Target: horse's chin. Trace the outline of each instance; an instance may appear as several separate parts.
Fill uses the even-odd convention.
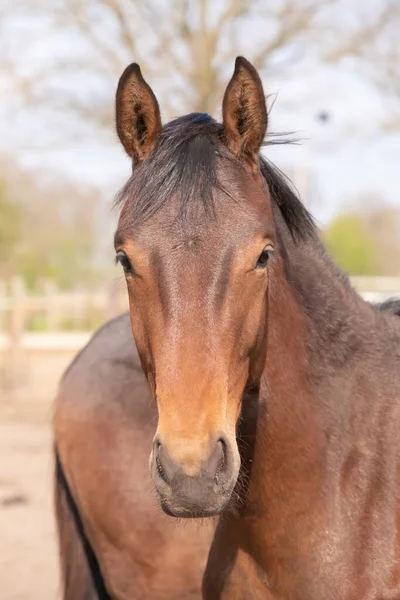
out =
[[[183,506],[180,504],[174,504],[174,502],[169,499],[164,498],[160,498],[160,505],[165,514],[171,517],[182,519],[205,519],[218,516],[223,512],[230,502],[230,494],[220,499],[215,499],[212,505],[204,506]]]

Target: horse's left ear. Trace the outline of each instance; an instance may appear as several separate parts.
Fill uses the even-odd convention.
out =
[[[223,101],[223,127],[226,143],[231,152],[239,158],[251,163],[257,163],[257,158],[267,130],[267,112],[264,92],[261,80],[255,68],[244,57],[238,57],[235,62],[235,70],[226,90]]]
[[[116,96],[116,126],[118,135],[123,146],[135,165],[144,160],[154,146],[161,131],[162,127],[159,105],[153,91],[144,79],[138,64],[134,63],[126,68],[119,81]]]

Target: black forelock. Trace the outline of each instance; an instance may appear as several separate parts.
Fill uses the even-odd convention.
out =
[[[193,202],[202,203],[206,214],[214,214],[214,193],[216,189],[223,190],[227,193],[218,177],[218,166],[224,161],[237,162],[224,145],[222,125],[205,113],[193,113],[174,120],[165,125],[156,146],[149,156],[136,168],[128,181],[116,197],[115,203],[118,207],[129,203],[124,216],[125,225],[146,220],[162,208],[174,195],[180,198],[180,216],[185,217],[189,205]],[[290,182],[279,169],[262,156],[260,163],[261,173],[268,186],[272,201],[276,203],[290,232],[295,240],[306,238],[314,235],[315,229],[313,219],[299,199]]]

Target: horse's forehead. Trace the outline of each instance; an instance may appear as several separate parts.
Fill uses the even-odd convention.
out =
[[[251,239],[265,231],[266,225],[269,221],[267,214],[260,214],[248,206],[230,199],[216,199],[212,207],[204,208],[200,203],[197,207],[194,202],[192,206],[185,207],[185,212],[181,213],[179,205],[171,205],[159,211],[136,229],[135,236],[136,240],[143,245],[173,247],[181,246],[187,248],[195,247],[200,245],[204,248],[208,247],[216,251],[220,247]]]
[[[202,198],[202,190],[194,191],[188,202],[182,202],[182,198],[179,192],[170,198],[165,204],[143,223],[139,223],[136,229],[140,234],[153,234],[155,229],[158,233],[168,236],[181,233],[181,235],[199,235],[209,237],[213,234],[218,235],[231,235],[238,233],[255,230],[266,221],[272,221],[272,214],[268,197],[263,187],[252,182],[248,184],[233,176],[228,179],[226,175],[213,190],[211,198],[206,201]]]

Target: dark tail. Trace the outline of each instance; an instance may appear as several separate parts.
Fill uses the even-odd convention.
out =
[[[62,584],[62,600],[111,600],[105,588],[97,561],[83,530],[82,523],[77,508],[70,491],[56,450],[55,455],[55,508],[58,537]]]

